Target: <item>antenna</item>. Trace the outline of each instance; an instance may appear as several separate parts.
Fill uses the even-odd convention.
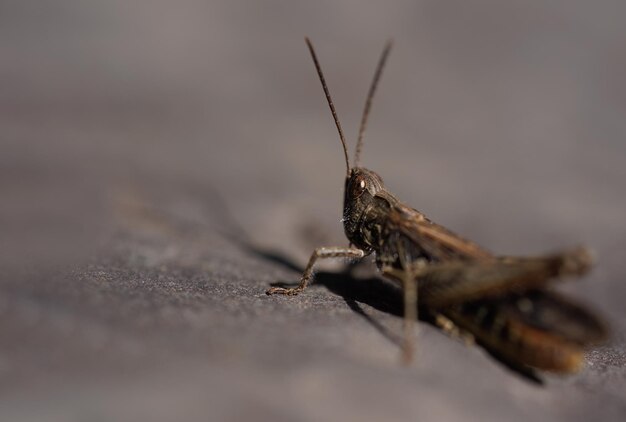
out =
[[[370,86],[364,109],[360,125],[358,139],[355,152],[355,157],[354,166],[358,167],[360,159],[360,154],[362,149],[363,139],[374,95],[385,64],[393,44],[393,40],[389,40],[386,44],[378,63],[373,80]]]
[[[340,123],[327,86],[320,66],[315,52],[312,44],[308,37],[305,37],[305,41],[310,51],[313,60],[321,83],[329,106],[339,134],[341,142],[343,147],[347,169],[347,176],[350,177],[350,167],[347,148],[345,139]]]

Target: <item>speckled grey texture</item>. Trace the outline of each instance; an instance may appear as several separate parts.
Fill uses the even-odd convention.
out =
[[[561,1],[548,3],[474,1],[402,3],[366,6],[359,2],[99,2],[59,1],[35,7],[28,2],[6,2],[0,14],[0,269],[0,420],[101,421],[146,420],[284,421],[477,420],[624,420],[626,414],[625,210],[626,148],[625,7],[618,2]],[[525,381],[475,346],[470,348],[423,323],[419,326],[417,362],[409,368],[399,365],[399,296],[394,288],[374,276],[371,265],[358,266],[348,275],[343,262],[322,266],[316,284],[296,298],[268,297],[263,292],[274,283],[295,283],[313,247],[345,244],[340,219],[344,168],[340,146],[302,36],[313,39],[351,145],[370,78],[384,40],[393,36],[396,42],[375,101],[363,153],[364,164],[381,173],[391,191],[438,222],[495,251],[508,254],[535,254],[583,243],[593,248],[599,264],[586,279],[558,287],[597,308],[612,323],[612,342],[589,352],[585,371],[570,377],[547,376],[544,387]]]

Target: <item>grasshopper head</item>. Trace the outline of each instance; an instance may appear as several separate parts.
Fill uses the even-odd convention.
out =
[[[344,211],[343,216],[344,230],[349,240],[354,244],[363,248],[369,249],[369,245],[361,238],[361,232],[360,227],[363,223],[363,218],[365,213],[374,203],[376,195],[380,192],[384,190],[384,185],[381,177],[377,173],[361,167],[351,168],[350,177],[346,177],[344,199]]]

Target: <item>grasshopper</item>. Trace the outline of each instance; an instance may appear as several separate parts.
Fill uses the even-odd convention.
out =
[[[378,174],[359,165],[364,134],[375,91],[392,46],[391,40],[385,46],[369,89],[360,125],[353,167],[349,161],[347,144],[315,51],[309,39],[305,38],[335,123],[344,152],[346,167],[343,219],[344,231],[350,243],[350,247],[319,247],[313,253],[296,288],[273,287],[266,294],[298,295],[313,279],[313,270],[318,260],[339,257],[358,259],[374,253],[376,264],[383,276],[400,285],[403,293],[404,326],[403,359],[407,363],[412,359],[414,323],[418,316],[418,310],[445,331],[477,342],[506,363],[522,371],[544,370],[559,373],[577,372],[583,362],[585,347],[603,341],[608,334],[604,322],[584,307],[574,303],[549,289],[551,282],[562,278],[580,276],[588,271],[592,263],[591,254],[581,247],[554,254],[534,257],[516,257],[498,256],[433,222],[422,213],[403,203],[387,190]]]

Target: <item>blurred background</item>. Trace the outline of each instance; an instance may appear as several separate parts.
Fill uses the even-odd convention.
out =
[[[81,1],[29,2],[5,0],[0,3],[0,410],[2,420],[299,420],[514,419],[622,419],[626,413],[625,297],[626,125],[626,5],[619,1],[584,2],[406,1],[366,4],[356,1]],[[291,300],[263,295],[272,282],[295,282],[313,247],[346,244],[340,221],[345,167],[338,137],[304,41],[307,34],[314,43],[346,134],[352,147],[370,79],[386,39],[396,40],[374,103],[363,150],[363,164],[381,174],[392,192],[436,221],[500,254],[538,254],[583,243],[595,250],[598,266],[584,281],[561,288],[596,307],[612,322],[613,342],[590,353],[586,370],[572,378],[550,378],[546,388],[535,387],[501,366],[479,348],[468,348],[429,327],[421,327],[417,364],[408,369],[398,365],[401,319],[326,282]]]

